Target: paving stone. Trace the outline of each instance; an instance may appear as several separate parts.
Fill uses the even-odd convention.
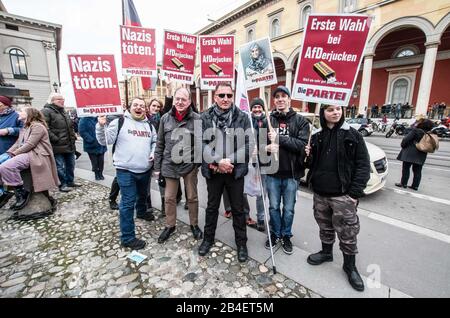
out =
[[[251,258],[244,264],[237,263],[236,250],[220,241],[215,242],[210,255],[199,257],[197,251],[199,242],[194,240],[188,224],[178,223],[179,234],[162,246],[155,241],[164,226],[164,218],[149,222],[136,221],[136,232],[144,235],[148,245],[141,252],[148,257],[140,266],[126,259],[130,251],[121,247],[119,243],[120,233],[118,216],[109,212],[107,200],[109,189],[87,181],[78,180],[83,186],[68,193],[55,192],[51,194],[59,201],[58,211],[51,217],[27,223],[23,222],[6,221],[11,212],[6,209],[0,209],[0,297],[21,297],[46,298],[77,297],[87,298],[108,297],[120,298],[125,297],[159,298],[180,297],[198,298],[217,297],[259,298],[264,297],[321,297],[280,274],[271,276],[270,269]]]

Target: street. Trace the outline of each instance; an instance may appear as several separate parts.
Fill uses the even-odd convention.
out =
[[[450,175],[450,141],[441,141],[439,152],[429,155],[424,167],[422,181],[418,192],[408,189],[397,188],[394,184],[400,180],[401,172],[401,163],[395,159],[400,149],[401,138],[386,138],[380,135],[374,135],[364,138],[369,142],[381,147],[386,153],[389,163],[389,171],[386,186],[378,192],[361,199],[359,207],[359,213],[361,224],[361,231],[358,237],[359,254],[357,258],[358,267],[361,274],[367,277],[379,274],[379,282],[413,297],[450,297],[450,201],[447,186]],[[294,246],[308,253],[316,252],[321,249],[318,233],[318,227],[313,217],[312,208],[312,195],[309,189],[302,188],[297,195],[296,214],[293,229],[294,236],[292,240]],[[199,196],[201,209],[206,209],[206,187],[203,177],[199,176]],[[89,157],[84,153],[77,162],[77,168],[90,170]],[[342,256],[336,243],[334,247],[335,263],[339,269],[342,263]],[[111,159],[106,159],[105,174],[113,176],[114,170],[111,165]],[[249,198],[253,218],[255,218],[255,199]],[[305,283],[305,286],[324,296],[325,292]],[[153,191],[158,189],[156,183],[152,182]],[[81,143],[77,143],[81,151]]]

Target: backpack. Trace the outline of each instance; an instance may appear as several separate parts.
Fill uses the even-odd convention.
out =
[[[434,134],[430,134],[429,132],[424,132],[424,134],[420,141],[416,143],[416,147],[419,151],[427,153],[433,153],[437,150],[439,149],[439,143],[438,136]]]
[[[117,135],[116,139],[113,144],[112,151],[113,155],[114,154],[118,137],[121,129],[124,123],[124,118],[123,116],[119,118]],[[152,124],[148,121],[146,122],[149,124],[151,132],[153,133],[154,132],[154,128]]]

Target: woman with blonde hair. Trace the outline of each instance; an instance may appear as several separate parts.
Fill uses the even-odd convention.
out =
[[[37,109],[30,107],[24,107],[19,112],[19,119],[24,123],[24,127],[20,132],[19,136],[15,144],[4,154],[0,156],[0,184],[14,188],[16,198],[16,202],[11,208],[14,210],[19,210],[25,207],[29,200],[30,196],[30,192],[24,189],[20,171],[30,168],[31,172],[34,192],[43,192],[49,198],[53,206],[54,200],[48,196],[48,190],[58,187],[59,183],[55,161],[45,119],[42,113]],[[4,206],[12,196],[12,192],[4,191],[0,196],[0,207]]]

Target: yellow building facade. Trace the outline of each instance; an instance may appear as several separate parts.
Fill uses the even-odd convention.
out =
[[[197,32],[198,35],[217,34],[234,34],[236,42],[236,62],[239,47],[249,41],[269,36],[271,40],[279,83],[292,89],[302,41],[304,25],[310,13],[336,14],[343,13],[368,14],[372,19],[370,33],[363,60],[350,104],[359,105],[359,114],[365,114],[372,104],[382,105],[396,103],[409,103],[416,114],[426,113],[430,103],[443,101],[449,104],[450,96],[442,80],[450,70],[450,0],[271,0],[251,0]],[[212,104],[212,92],[201,91],[199,87],[200,82],[197,74],[196,84],[197,102],[203,110]],[[268,98],[273,87],[268,87],[263,90],[249,92],[249,98],[264,94]],[[307,109],[306,104],[294,101],[295,107]]]

